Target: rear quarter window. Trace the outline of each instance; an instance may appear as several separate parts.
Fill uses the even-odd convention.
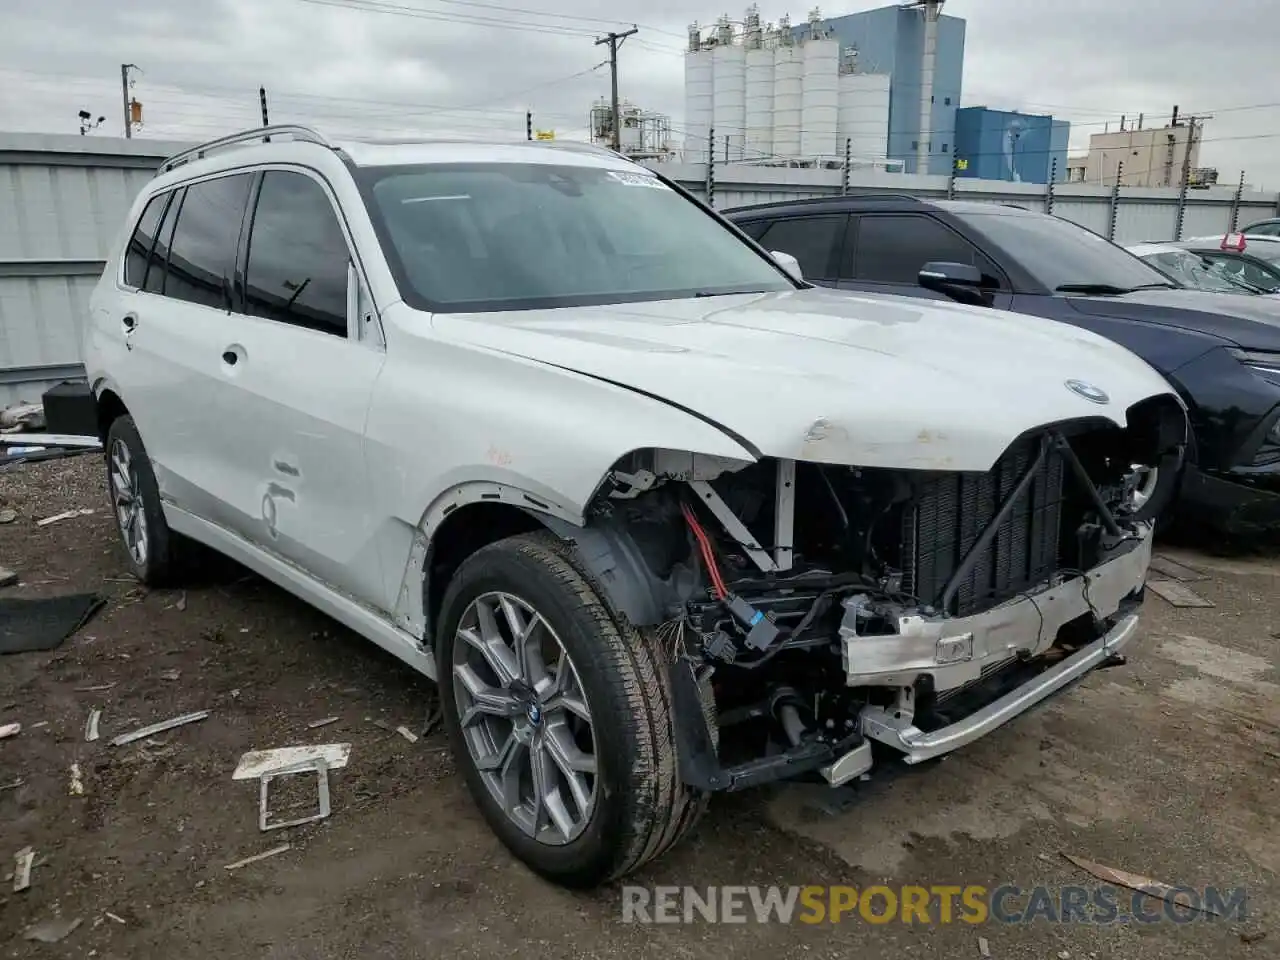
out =
[[[125,252],[124,281],[126,285],[139,289],[144,285],[148,263],[169,194],[165,192],[152,197],[147,203],[130,238]]]

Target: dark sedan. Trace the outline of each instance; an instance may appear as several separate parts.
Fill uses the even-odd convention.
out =
[[[1234,534],[1280,529],[1280,304],[1268,298],[1232,296],[1182,289],[1152,267],[1100,236],[1066,220],[1001,204],[920,200],[905,196],[841,196],[726,210],[726,216],[766,249],[792,255],[809,281],[841,289],[978,303],[1057,320],[1092,330],[1127,347],[1169,378],[1189,407],[1194,433],[1193,449],[1178,492],[1169,488],[1168,477],[1155,477],[1143,492],[1157,511],[1177,492],[1184,515]]]

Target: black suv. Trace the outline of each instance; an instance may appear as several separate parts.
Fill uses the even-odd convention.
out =
[[[748,206],[724,211],[724,215],[767,250],[784,252],[796,258],[806,279],[822,286],[881,294],[956,300],[1054,319],[1089,329],[1125,346],[1167,377],[1188,405],[1195,433],[1191,462],[1181,480],[1182,514],[1228,532],[1280,531],[1280,303],[1264,297],[1242,297],[1182,289],[1141,260],[1089,230],[1059,218],[1005,204],[932,200],[882,194],[836,197]]]

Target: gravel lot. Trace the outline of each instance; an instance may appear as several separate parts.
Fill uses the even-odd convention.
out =
[[[99,457],[86,456],[0,472],[0,506],[19,515],[0,527],[0,563],[22,575],[3,595],[31,597],[96,589],[109,601],[100,614],[57,651],[0,657],[0,724],[19,720],[24,730],[0,745],[0,874],[12,870],[12,853],[29,844],[37,853],[31,888],[18,894],[0,884],[0,957],[191,958],[493,957],[533,951],[543,957],[851,957],[978,957],[980,935],[994,958],[1264,958],[1280,952],[1280,812],[1280,560],[1176,554],[1210,578],[1190,585],[1215,607],[1176,609],[1153,595],[1130,665],[1102,673],[965,751],[924,769],[884,768],[834,806],[829,791],[796,784],[720,799],[692,840],[638,877],[637,884],[717,884],[1089,884],[1088,876],[1060,856],[1065,852],[1175,884],[1249,888],[1247,920],[1142,926],[952,925],[639,925],[622,923],[619,888],[578,895],[548,886],[508,857],[475,812],[438,732],[414,744],[377,724],[419,726],[432,687],[395,661],[275,588],[229,564],[210,565],[184,592],[146,591],[128,579],[105,506]],[[354,743],[350,766],[333,773],[333,817],[322,823],[264,835],[257,830],[257,784],[230,779],[239,756],[249,749],[338,740]],[[111,748],[108,739],[133,727],[203,708],[211,718],[141,743]],[[24,941],[22,931],[53,916],[84,921],[56,945]],[[288,840],[290,851],[232,872],[223,867]],[[102,708],[102,740],[84,743],[85,718],[92,708]],[[97,512],[38,527],[35,520],[81,506]],[[82,770],[83,796],[69,790],[72,763]],[[316,731],[307,724],[333,715],[340,720]]]

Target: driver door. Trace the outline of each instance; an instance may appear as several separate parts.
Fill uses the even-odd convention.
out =
[[[219,416],[235,437],[227,453],[235,531],[249,541],[292,562],[329,585],[371,604],[382,595],[381,569],[371,545],[375,513],[370,502],[364,448],[364,433],[370,398],[386,357],[380,337],[373,335],[376,323],[362,332],[357,310],[363,287],[353,261],[347,233],[328,185],[317,175],[297,169],[267,169],[257,182],[243,240],[237,279],[243,294],[241,309],[229,318],[218,350],[222,385]]]

